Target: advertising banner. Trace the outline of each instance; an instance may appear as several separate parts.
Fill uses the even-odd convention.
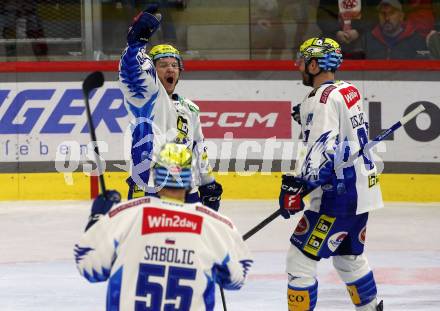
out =
[[[290,161],[296,157],[296,146],[300,138],[300,127],[291,120],[290,114],[292,106],[300,102],[311,89],[302,85],[301,81],[231,80],[181,80],[176,91],[198,104],[201,110],[200,116],[211,159],[241,159]],[[94,160],[93,146],[90,142],[84,103],[80,82],[51,83],[47,82],[3,83],[0,88],[0,162],[29,162],[40,161],[53,162],[68,156],[81,161]],[[398,120],[405,114],[421,103],[426,107],[426,111],[380,145],[377,153],[384,161],[403,162],[438,163],[440,159],[440,97],[437,90],[438,82],[376,81],[353,81],[360,91],[369,119],[370,138],[375,136]],[[90,101],[102,156],[105,160],[118,161],[129,160],[131,137],[128,114],[123,103],[123,97],[116,82],[106,82],[104,86],[93,92]]]

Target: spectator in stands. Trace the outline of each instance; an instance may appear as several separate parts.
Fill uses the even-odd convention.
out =
[[[366,55],[368,59],[414,59],[427,58],[428,54],[427,48],[425,42],[425,38],[417,32],[415,26],[410,22],[406,22],[401,2],[397,0],[382,0],[377,7],[378,11],[379,23],[375,26],[371,32],[367,32],[365,41],[366,47]]]
[[[363,40],[365,33],[369,31],[373,26],[375,17],[371,12],[371,7],[376,7],[379,1],[362,1],[361,10],[360,14],[354,19],[351,20],[351,26],[348,30],[344,25],[339,9],[338,1],[332,0],[320,0],[317,12],[317,24],[321,31],[321,36],[325,37],[329,37],[337,41],[341,44],[344,59],[361,59],[365,58],[365,54]]]
[[[5,0],[0,2],[0,20],[2,20],[2,37],[5,39],[40,39],[44,38],[44,34],[40,19],[37,13],[37,0]],[[46,56],[48,51],[48,47],[46,42],[39,40],[31,41],[33,53],[38,57]],[[17,46],[16,42],[8,42],[5,46],[6,52],[6,56],[10,57],[17,56]]]
[[[430,57],[434,59],[440,59],[440,31],[434,30],[433,30],[427,35],[426,39],[426,43],[430,53]]]
[[[434,29],[435,18],[434,17],[432,0],[409,0],[405,8],[406,16],[406,20],[414,25],[416,31],[424,37],[426,37],[432,29]]]
[[[290,7],[285,9],[292,9],[294,19],[296,23],[295,31],[293,41],[293,55],[296,56],[297,52],[299,52],[300,45],[305,41],[309,26],[312,22],[309,19],[309,11],[316,8],[319,1],[315,0],[309,1],[311,0],[297,0],[293,2]]]
[[[281,13],[282,11],[278,0],[253,0],[251,10],[252,10],[251,19],[251,49],[253,58],[281,59],[282,50],[286,47],[286,35],[284,27],[281,20]]]
[[[440,4],[437,0],[434,4],[431,0],[411,0],[410,6],[411,8],[410,14],[411,14],[410,18],[418,25],[417,28],[419,32],[426,37],[426,44],[430,53],[430,57],[433,59],[440,59],[440,11]]]

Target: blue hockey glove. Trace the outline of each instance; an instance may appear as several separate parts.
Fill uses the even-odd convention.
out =
[[[120,193],[114,190],[106,190],[106,195],[100,194],[93,202],[91,210],[91,214],[89,218],[89,221],[86,227],[85,231],[87,231],[92,225],[98,221],[100,216],[105,215],[110,210],[113,205],[118,203],[121,201],[121,197]]]
[[[224,288],[229,286],[231,282],[231,277],[230,272],[227,266],[226,265],[222,265],[215,263],[214,266],[214,271],[215,279],[216,283],[218,283],[220,287]]]
[[[218,211],[220,204],[221,196],[223,192],[221,184],[215,181],[214,181],[210,183],[199,187],[200,198],[202,203],[207,206],[216,211]]]
[[[290,216],[304,209],[304,205],[302,195],[307,189],[307,185],[305,181],[297,177],[290,175],[282,175],[282,183],[279,198],[280,214],[286,219],[290,218]]]
[[[161,18],[158,14],[154,15],[152,14],[156,13],[158,8],[157,5],[151,5],[145,10],[139,13],[134,19],[128,30],[127,37],[127,43],[130,45],[140,42],[147,43],[150,38],[159,27],[160,26]]]
[[[292,111],[291,115],[294,121],[295,121],[299,124],[301,125],[300,110],[300,108],[301,104],[299,104],[295,105],[292,109]]]

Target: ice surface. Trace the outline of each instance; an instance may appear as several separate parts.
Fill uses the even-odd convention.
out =
[[[0,202],[0,311],[88,311],[105,310],[106,284],[90,284],[80,277],[75,267],[72,252],[73,245],[79,237],[87,220],[90,202],[48,201],[30,202]],[[389,203],[386,208],[370,214],[366,251],[377,280],[380,299],[384,299],[385,310],[440,310],[440,229],[438,225],[440,217],[440,204],[429,204]],[[228,311],[286,310],[286,277],[284,272],[286,251],[289,245],[289,237],[299,217],[288,220],[278,218],[247,241],[255,256],[255,265],[251,271],[249,281],[241,291],[233,292],[225,291]],[[354,310],[344,286],[333,269],[330,260],[322,260],[319,266],[319,292],[317,310],[327,311],[340,310]],[[232,219],[243,234],[274,211],[276,202],[272,201],[224,201],[221,210]],[[218,294],[216,310],[222,310],[221,302]]]

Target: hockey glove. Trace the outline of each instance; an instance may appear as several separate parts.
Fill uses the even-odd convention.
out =
[[[159,27],[160,26],[161,18],[160,14],[156,14],[158,7],[157,5],[150,5],[147,9],[139,13],[134,19],[128,30],[127,37],[127,43],[130,45],[140,42],[147,43],[150,38]]]
[[[202,203],[203,204],[216,211],[220,210],[219,209],[220,204],[221,196],[223,192],[221,184],[215,181],[214,181],[210,183],[199,187],[200,198]]]
[[[120,193],[114,190],[106,191],[106,195],[100,194],[93,202],[91,210],[91,214],[89,218],[89,221],[86,227],[85,231],[87,231],[92,225],[98,221],[101,216],[106,214],[111,208],[114,204],[118,204],[121,200]]]
[[[291,115],[294,121],[295,121],[300,125],[301,125],[300,110],[300,108],[301,104],[299,104],[295,105],[292,109],[292,111]]]
[[[230,272],[226,264],[222,265],[216,263],[215,262],[213,271],[215,276],[215,282],[219,284],[220,287],[224,288],[228,288],[231,282],[231,277]]]
[[[286,219],[290,218],[290,216],[304,209],[304,205],[302,195],[306,191],[307,187],[306,182],[299,178],[291,175],[282,175],[282,183],[279,198],[280,214]]]

